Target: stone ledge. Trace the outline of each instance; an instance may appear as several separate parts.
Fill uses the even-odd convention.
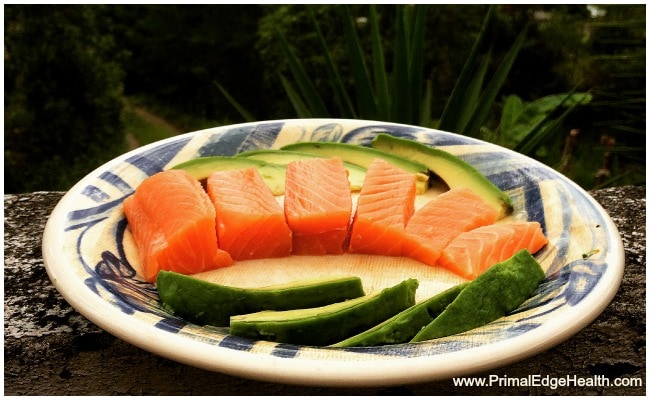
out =
[[[391,388],[324,388],[295,386],[253,381],[198,369],[174,362],[139,349],[103,331],[71,308],[53,287],[45,270],[41,254],[41,239],[46,220],[64,192],[40,192],[5,195],[4,211],[5,291],[5,365],[4,394],[9,395],[408,395],[502,395],[645,395],[645,340],[646,292],[645,287],[646,259],[646,187],[627,186],[593,191],[592,195],[608,212],[619,229],[626,250],[626,268],[621,286],[613,301],[595,321],[570,339],[539,355],[490,372],[496,376],[521,377],[536,375],[557,377],[574,376],[586,378],[597,375],[609,378],[642,378],[643,387],[589,387],[567,386],[554,389],[547,387],[455,387],[451,380]]]

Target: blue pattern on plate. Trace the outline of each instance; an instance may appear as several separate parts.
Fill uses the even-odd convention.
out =
[[[159,303],[157,292],[152,284],[138,280],[125,252],[123,242],[127,223],[121,214],[121,203],[133,190],[132,186],[121,177],[121,172],[131,164],[149,176],[171,166],[168,163],[194,140],[199,141],[196,153],[201,156],[218,155],[232,155],[246,150],[272,147],[276,139],[287,126],[300,133],[299,140],[338,141],[368,145],[377,133],[388,133],[400,137],[415,139],[433,146],[486,145],[485,151],[460,156],[476,166],[504,191],[523,190],[525,212],[529,220],[539,221],[546,230],[547,221],[543,206],[543,196],[540,183],[553,182],[559,196],[569,197],[594,225],[604,225],[601,215],[593,208],[586,197],[561,177],[531,163],[520,162],[522,158],[512,153],[498,152],[497,148],[474,139],[416,127],[387,124],[372,124],[346,132],[342,124],[330,122],[320,124],[316,121],[288,122],[284,121],[245,125],[199,132],[196,139],[184,135],[129,157],[111,170],[103,172],[96,183],[81,189],[80,194],[94,203],[70,212],[64,231],[75,236],[78,260],[83,269],[83,280],[92,291],[127,315],[141,312],[156,317],[155,326],[163,331],[196,337],[196,333],[185,332],[186,323],[170,315]],[[483,328],[477,333],[467,333],[420,344],[409,344],[363,348],[341,349],[337,351],[405,357],[418,357],[462,350],[515,337],[537,329],[543,325],[546,317],[557,311],[580,303],[599,281],[607,267],[604,258],[604,251],[588,259],[568,260],[565,252],[569,239],[567,235],[573,222],[568,212],[561,221],[563,234],[553,243],[558,251],[553,257],[548,275],[529,301],[513,313],[507,322],[497,321]],[[84,252],[86,235],[109,218],[116,219],[111,242],[103,244],[103,250],[98,254]],[[212,341],[219,346],[242,351],[250,351],[263,344],[205,328],[201,339]],[[275,343],[270,355],[281,358],[301,357],[303,347]],[[591,248],[606,249],[610,246],[595,234],[591,244]]]

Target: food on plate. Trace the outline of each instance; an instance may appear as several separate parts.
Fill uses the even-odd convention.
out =
[[[295,161],[288,164],[286,171],[286,187],[284,201],[284,210],[287,223],[293,232],[293,238],[292,253],[298,255],[311,255],[342,254],[345,250],[345,243],[347,238],[352,210],[352,200],[346,170],[340,158],[314,158],[307,160]]]
[[[498,223],[477,228],[460,234],[450,242],[448,246],[444,249],[438,261],[438,265],[448,269],[467,279],[474,279],[494,264],[506,260],[520,250],[526,249],[533,255],[549,242],[542,231],[540,223],[535,221],[529,222],[514,221],[512,222]]]
[[[282,257],[291,255],[292,245],[292,233],[288,226],[284,215],[284,211],[256,168],[251,167],[243,169],[213,172],[208,176],[206,187],[207,192],[214,205],[216,212],[217,238],[219,247],[230,254],[233,260],[241,260]]]
[[[420,302],[368,330],[339,342],[332,345],[334,347],[345,347],[374,346],[394,344],[407,343],[424,327],[436,318],[458,295],[467,285],[467,282],[452,287],[426,300]]]
[[[284,191],[286,169],[284,165],[271,163],[260,160],[223,156],[209,156],[192,159],[175,165],[171,169],[184,170],[193,177],[198,180],[204,182],[212,172],[219,171],[237,170],[252,167],[256,168],[274,195],[282,195]]]
[[[544,272],[539,264],[529,251],[524,249],[516,253],[507,260],[494,265],[468,284],[448,306],[436,318],[413,337],[412,342],[435,339],[464,332],[482,326],[498,319],[513,311],[529,298],[544,278]]]
[[[284,311],[265,311],[249,314],[234,316],[230,318],[230,334],[257,340],[265,340],[300,345],[307,345],[324,346],[333,344],[363,331],[414,305],[415,301],[415,293],[418,286],[418,281],[414,279],[406,279],[397,285],[354,299],[319,307]]]
[[[283,310],[316,307],[361,297],[365,295],[360,278],[352,276],[332,276],[306,279],[277,285],[255,288],[245,288],[220,285],[179,273],[160,271],[156,281],[156,286],[164,307],[174,314],[195,324],[217,326],[228,326],[232,315],[247,314],[264,310]]]
[[[213,205],[200,183],[183,170],[167,170],[150,176],[139,185],[134,194],[124,200],[123,208],[140,257],[144,279],[149,282],[154,282],[159,271],[166,270],[189,274],[231,265],[233,261],[228,253],[218,248],[215,223],[216,213]]]
[[[240,157],[257,160],[280,165],[286,165],[293,161],[309,159],[316,157],[315,155],[307,153],[285,150],[263,149],[265,150],[252,150],[237,154],[235,157]],[[366,172],[366,168],[350,163],[344,162],[344,166],[348,172],[348,179],[351,191],[360,191]]]
[[[283,146],[280,150],[287,150],[307,153],[322,157],[338,157],[346,162],[360,166],[368,169],[371,163],[377,158],[381,159],[388,162],[395,167],[411,173],[415,176],[417,184],[417,193],[425,193],[429,186],[429,172],[426,166],[418,162],[401,157],[395,154],[368,147],[348,143],[326,142],[299,142]]]
[[[416,195],[415,191],[416,179],[414,175],[394,166],[381,158],[375,158],[369,166],[363,186],[360,192],[350,234],[348,251],[352,253],[385,255],[398,256],[402,254],[402,244],[406,239],[405,227],[414,212],[415,206],[414,201]]]
[[[372,148],[344,143],[306,142],[288,145],[279,150],[255,150],[231,157],[219,156],[196,158],[147,178],[124,203],[124,211],[140,257],[144,279],[155,283],[165,309],[198,325],[229,326],[231,335],[292,344],[341,347],[382,345],[428,340],[470,330],[508,314],[528,298],[545,275],[532,255],[548,243],[538,222],[500,221],[512,211],[511,199],[469,164],[454,155],[410,140],[379,134],[372,142]],[[418,280],[411,278],[389,288],[366,295],[359,277],[345,276],[317,278],[258,288],[224,286],[190,276],[203,271],[232,265],[235,261],[301,255],[336,255],[346,253],[407,257],[429,265],[445,268],[469,280],[415,304]],[[415,207],[417,197],[428,190],[430,176],[438,175],[450,189]]]
[[[429,201],[415,212],[408,222],[405,229],[407,237],[403,245],[402,255],[422,262],[429,265],[435,265],[443,250],[457,235],[475,228],[496,222],[499,215],[497,210],[471,189],[466,187],[455,187]]]
[[[487,177],[463,160],[446,151],[428,146],[413,140],[399,138],[386,134],[379,134],[372,140],[372,147],[423,164],[434,174],[443,180],[449,188],[464,186],[469,187],[491,204],[499,213],[499,218],[503,218],[512,212],[512,205],[510,197],[493,184]]]

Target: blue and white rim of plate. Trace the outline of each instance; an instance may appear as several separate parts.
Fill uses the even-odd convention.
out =
[[[615,226],[605,211],[582,189],[565,177],[540,163],[516,153],[491,144],[459,135],[420,127],[373,121],[330,119],[302,119],[259,122],[219,127],[181,135],[133,150],[95,170],[71,189],[56,207],[45,230],[43,252],[48,272],[55,286],[76,309],[104,329],[142,348],[172,359],[205,368],[258,379],[328,385],[359,384],[360,374],[365,384],[383,385],[442,378],[491,368],[538,353],[564,340],[595,319],[615,295],[622,276],[624,261],[621,241]],[[516,212],[523,218],[540,222],[551,243],[535,256],[547,269],[547,276],[529,300],[509,316],[494,322],[480,330],[423,343],[341,349],[309,347],[250,340],[229,335],[226,330],[195,326],[170,314],[161,306],[154,286],[138,279],[125,252],[123,242],[127,225],[120,206],[142,180],[181,161],[202,156],[221,155],[230,156],[246,150],[272,148],[299,141],[332,141],[367,145],[379,133],[387,133],[444,149],[473,165],[513,199]],[[71,259],[62,259],[60,249],[73,246]],[[87,245],[87,237],[101,240],[101,245]],[[588,257],[576,256],[576,245],[579,253],[597,250]],[[407,360],[406,371],[400,371],[399,364]],[[306,366],[316,367],[322,374],[316,374]],[[349,368],[363,368],[361,372],[351,373]],[[187,352],[176,351],[180,344]],[[546,204],[544,199],[553,199],[552,204]]]

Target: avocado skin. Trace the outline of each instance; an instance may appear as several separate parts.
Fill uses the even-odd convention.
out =
[[[469,187],[486,201],[498,210],[500,219],[510,214],[513,210],[511,199],[478,170],[460,158],[446,151],[428,146],[410,139],[398,138],[381,132],[372,141],[371,146],[376,149],[391,153],[422,164],[428,168],[432,175],[438,176],[449,188],[460,187]]]
[[[467,331],[487,324],[506,315],[514,310],[529,298],[544,278],[545,274],[538,262],[528,251],[524,249],[516,253],[509,259],[494,265],[468,284],[445,310],[429,324],[420,331],[410,342],[416,342],[444,337]]]
[[[418,286],[418,281],[414,279],[408,279],[396,285],[385,289],[378,293],[370,294],[360,298],[326,306],[286,312],[278,312],[268,311],[232,317],[230,323],[230,334],[257,340],[264,340],[297,345],[320,346],[327,346],[359,333],[397,314],[415,304],[415,293]]]
[[[304,280],[260,288],[240,288],[215,284],[189,276],[169,271],[159,271],[156,283],[161,301],[167,310],[188,321],[199,325],[228,326],[231,316],[266,310],[285,310],[320,306],[360,297],[365,295],[360,278],[351,276]]]
[[[368,330],[342,341],[332,345],[332,347],[349,347],[372,346],[407,343],[424,327],[432,321],[452,302],[465,287],[468,283],[462,283],[446,290],[403,311],[395,316]]]

